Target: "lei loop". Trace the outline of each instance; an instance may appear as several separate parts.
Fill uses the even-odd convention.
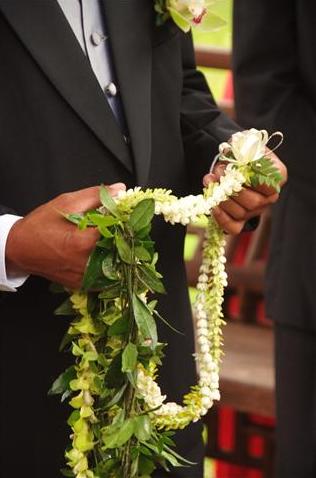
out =
[[[62,400],[67,398],[73,410],[68,420],[71,431],[71,446],[66,452],[67,468],[64,474],[78,478],[128,478],[150,476],[158,464],[166,468],[190,463],[173,451],[172,430],[181,429],[205,415],[215,401],[220,399],[219,384],[219,369],[222,353],[222,327],[224,323],[222,308],[224,289],[227,284],[224,234],[211,215],[212,209],[241,190],[244,185],[268,184],[278,190],[282,178],[265,149],[271,136],[278,136],[282,141],[283,135],[278,132],[269,137],[267,132],[251,129],[233,135],[230,143],[222,143],[219,147],[219,158],[228,162],[225,172],[219,182],[210,184],[200,195],[177,198],[169,191],[163,189],[143,190],[137,187],[120,193],[113,199],[103,186],[100,191],[101,208],[82,214],[69,214],[65,216],[80,228],[97,227],[102,236],[89,260],[83,283],[83,290],[71,293],[69,298],[55,313],[75,315],[63,342],[63,347],[69,347],[75,363],[54,382],[50,393],[62,393]],[[197,339],[196,361],[199,372],[199,380],[184,397],[182,404],[167,401],[156,380],[163,347],[158,341],[156,320],[164,320],[156,309],[156,301],[150,299],[150,293],[165,293],[161,276],[156,270],[157,256],[149,236],[153,215],[161,215],[168,223],[187,225],[205,216],[208,220],[194,306],[194,316]]]

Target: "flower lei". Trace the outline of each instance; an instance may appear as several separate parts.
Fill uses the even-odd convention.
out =
[[[223,315],[222,311],[223,293],[228,280],[225,270],[225,235],[210,214],[212,209],[242,189],[243,185],[267,184],[278,189],[281,177],[266,152],[266,145],[270,138],[265,131],[253,129],[234,134],[230,143],[221,143],[218,156],[228,162],[225,172],[218,183],[211,183],[201,195],[177,198],[165,189],[142,190],[137,187],[120,193],[113,200],[103,186],[100,193],[102,205],[100,209],[81,214],[70,214],[66,217],[80,228],[97,227],[102,236],[89,260],[81,291],[73,292],[55,313],[63,315],[75,315],[60,348],[68,347],[75,359],[75,364],[58,377],[52,386],[51,393],[60,393],[64,401],[67,397],[73,410],[67,422],[72,430],[71,445],[65,454],[68,467],[63,474],[78,478],[118,478],[149,477],[158,465],[168,470],[170,466],[182,466],[189,463],[174,451],[172,438],[173,430],[181,429],[205,415],[215,400],[219,400],[219,368],[221,355]],[[197,337],[197,348],[195,356],[199,371],[199,382],[184,396],[182,405],[167,401],[156,381],[158,367],[161,363],[164,345],[158,342],[156,319],[164,320],[156,309],[156,301],[148,299],[151,293],[165,293],[161,277],[156,269],[157,255],[149,235],[153,216],[161,214],[166,222],[186,225],[203,216],[209,216],[197,288],[198,292],[194,307],[194,315]],[[274,133],[282,138],[282,133]]]
[[[166,22],[170,17],[180,29],[186,33],[192,28],[198,27],[200,30],[209,31],[222,27],[226,23],[222,19],[210,11],[210,6],[217,2],[215,0],[155,0],[154,8],[157,13],[157,25],[159,26]]]

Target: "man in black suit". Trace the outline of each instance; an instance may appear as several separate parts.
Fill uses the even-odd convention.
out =
[[[14,223],[7,236],[5,252],[7,274],[13,278],[25,272],[32,275],[16,294],[3,294],[1,298],[1,392],[1,471],[6,477],[29,474],[35,478],[56,478],[63,463],[63,451],[67,441],[66,410],[46,393],[52,382],[65,367],[69,358],[58,352],[59,341],[67,328],[67,320],[52,316],[59,299],[48,292],[49,281],[56,281],[70,288],[79,288],[87,259],[95,244],[97,236],[94,230],[81,232],[63,220],[58,211],[84,211],[99,204],[97,184],[105,182],[113,195],[123,186],[166,187],[179,196],[200,190],[202,180],[221,141],[226,140],[239,128],[218,110],[202,75],[196,71],[191,37],[182,33],[170,20],[159,28],[155,26],[154,2],[146,0],[101,0],[98,4],[107,33],[94,32],[80,44],[80,32],[71,24],[75,16],[68,9],[71,0],[0,0],[0,153],[1,163],[0,192],[1,214],[12,212],[25,217]],[[162,313],[185,335],[180,339],[161,327],[160,339],[169,343],[160,382],[171,400],[178,400],[195,380],[195,367],[191,356],[194,349],[192,327],[183,260],[184,227],[171,227],[157,220],[153,233],[168,294],[160,300]],[[249,189],[214,212],[219,222],[230,232],[239,232],[247,220],[278,197],[269,189],[254,191]],[[181,434],[178,451],[199,464],[189,470],[173,471],[172,476],[201,477],[203,449],[200,437],[200,425],[195,425]],[[113,81],[101,88],[97,69],[89,56],[90,40],[96,46],[102,41],[109,40],[106,62],[112,63]],[[81,0],[82,29],[90,11],[83,11],[87,1]],[[216,179],[216,175],[206,175],[205,182]],[[118,102],[114,104],[110,97],[118,94]]]
[[[276,355],[277,432],[277,478],[311,478],[316,476],[316,311],[315,293],[316,281],[315,231],[316,173],[314,140],[316,131],[316,75],[314,49],[316,38],[315,26],[316,2],[293,0],[237,0],[235,4],[234,27],[234,65],[236,106],[240,125],[283,131],[285,139],[279,155],[286,160],[290,178],[274,210],[270,257],[267,281],[267,299],[268,313],[275,321]]]

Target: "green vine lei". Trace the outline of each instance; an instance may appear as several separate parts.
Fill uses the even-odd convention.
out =
[[[177,198],[164,189],[144,190],[137,188],[122,192],[114,200],[103,186],[100,191],[101,208],[81,214],[70,214],[66,217],[81,229],[96,227],[100,233],[100,238],[88,262],[81,290],[71,292],[70,297],[57,309],[56,314],[74,316],[60,349],[67,349],[73,355],[73,365],[60,375],[51,387],[50,394],[62,394],[62,401],[68,400],[72,410],[68,420],[70,431],[70,443],[65,454],[67,466],[63,471],[64,476],[80,478],[148,478],[158,466],[167,469],[191,464],[176,453],[172,437],[174,430],[186,427],[190,422],[199,420],[219,397],[219,369],[221,354],[223,316],[222,311],[223,294],[227,279],[225,268],[225,235],[210,215],[211,210],[221,202],[240,191],[244,185],[269,184],[277,189],[281,179],[279,172],[265,153],[269,138],[266,132],[252,129],[233,135],[231,142],[220,145],[220,157],[229,163],[219,183],[213,183],[200,195]],[[171,224],[179,223],[186,225],[203,216],[208,218],[202,263],[197,288],[197,297],[194,307],[194,316],[197,339],[196,359],[199,372],[199,382],[184,396],[182,404],[167,402],[156,380],[163,355],[164,345],[158,339],[156,321],[163,320],[157,309],[157,301],[150,298],[152,293],[159,294],[165,293],[162,278],[156,268],[158,257],[150,235],[151,225],[155,214],[160,215]]]

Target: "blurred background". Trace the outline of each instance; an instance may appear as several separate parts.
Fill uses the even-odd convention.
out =
[[[275,453],[274,434],[274,376],[272,326],[265,313],[263,296],[264,280],[270,225],[270,216],[268,212],[262,219],[256,231],[242,234],[238,237],[228,237],[227,250],[227,269],[229,281],[225,299],[225,313],[227,324],[224,331],[225,351],[221,374],[221,390],[222,398],[219,406],[213,408],[205,420],[205,439],[207,456],[205,466],[205,478],[272,478],[274,471],[274,457]],[[232,0],[221,0],[211,9],[226,21],[226,26],[220,30],[209,33],[194,32],[194,38],[197,63],[205,75],[215,97],[221,108],[234,119],[233,79],[230,71],[232,31]],[[187,237],[185,253],[190,291],[193,300],[200,259],[203,236],[203,226],[190,228]]]

